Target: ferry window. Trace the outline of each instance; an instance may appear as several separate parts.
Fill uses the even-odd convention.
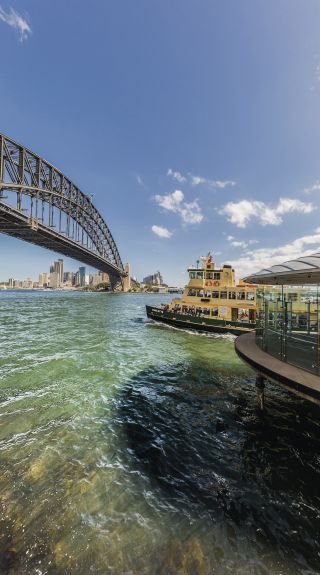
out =
[[[215,272],[214,275],[214,279],[216,280],[220,280],[220,272]]]
[[[227,299],[227,292],[220,292],[220,299]]]
[[[229,299],[236,299],[236,294],[233,290],[231,293],[230,291],[228,295]]]
[[[239,320],[243,322],[248,322],[249,320],[249,311],[245,309],[239,309]]]
[[[188,292],[188,296],[196,296],[196,290],[194,289],[190,289]]]
[[[213,273],[211,272],[207,272],[206,275],[206,279],[211,279],[212,281],[213,277]]]
[[[196,275],[197,279],[202,279],[203,277],[203,273],[202,271],[198,271],[197,273],[196,271]]]
[[[218,315],[218,308],[213,308],[212,311],[212,315],[213,317],[217,317]]]
[[[239,300],[244,300],[245,298],[245,292],[240,291],[239,293],[238,291],[237,298]]]
[[[209,291],[205,290],[204,293],[205,297],[210,298],[211,296],[211,291]]]
[[[299,328],[304,327],[304,329],[307,325],[308,321],[308,319],[306,314],[297,314],[298,324]]]
[[[197,297],[204,297],[204,290],[197,290]]]
[[[195,279],[196,277],[196,276],[195,272],[190,272],[189,276],[191,280],[192,279]]]
[[[254,292],[247,292],[246,297],[247,300],[252,301],[255,299],[255,295]]]
[[[217,291],[213,291],[212,294],[212,298],[219,298],[219,292]]]
[[[288,293],[288,301],[297,301],[298,299],[298,294],[296,293]]]

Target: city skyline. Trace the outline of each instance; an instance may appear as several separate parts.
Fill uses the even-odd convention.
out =
[[[107,275],[103,272],[98,271],[95,273],[87,273],[87,266],[82,265],[75,271],[66,270],[64,266],[64,258],[59,258],[51,263],[48,271],[39,271],[36,279],[29,274],[22,279],[21,277],[14,276],[7,278],[0,278],[0,286],[7,285],[11,288],[40,287],[48,287],[56,289],[62,287],[83,287],[86,285],[96,285],[105,281],[107,281]]]
[[[196,4],[191,0],[154,2],[97,3],[87,25],[87,4],[80,0],[76,6],[58,0],[52,5],[29,0],[27,14],[23,0],[16,0],[11,8],[6,0],[1,2],[2,9],[0,43],[4,51],[10,51],[10,62],[5,59],[0,71],[1,91],[0,121],[1,131],[35,151],[70,176],[85,193],[89,194],[110,227],[124,263],[130,262],[134,275],[141,278],[154,269],[161,269],[169,284],[185,285],[187,266],[210,250],[216,255],[217,264],[232,263],[239,277],[276,263],[320,249],[320,229],[317,222],[320,205],[320,175],[317,153],[320,143],[319,93],[320,89],[320,40],[317,23],[320,16],[320,4],[314,0],[308,1],[308,10],[300,0],[248,0],[223,3],[207,0]],[[1,234],[0,276],[13,276],[21,268],[33,274],[59,256]],[[40,86],[35,84],[28,70],[31,61],[37,61],[42,71]],[[59,30],[59,44],[55,41],[57,26]],[[55,89],[58,76],[62,90]],[[74,32],[70,47],[70,28]]]
[[[0,277],[0,286],[7,285],[10,287],[26,287],[30,283],[29,287],[52,287],[56,288],[64,286],[64,287],[77,286],[83,287],[86,285],[94,285],[107,281],[108,274],[94,269],[81,263],[76,271],[66,269],[65,260],[76,263],[69,258],[59,258],[51,262],[46,271],[42,270],[32,277],[31,274],[27,274],[22,278],[21,274],[11,276],[7,278]],[[152,274],[141,279],[141,282],[134,277],[132,279],[142,284],[147,283],[158,285],[164,284],[163,277],[159,270]],[[79,280],[77,282],[77,275]],[[83,280],[81,282],[81,275]]]

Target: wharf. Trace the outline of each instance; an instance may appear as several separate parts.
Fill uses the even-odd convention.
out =
[[[235,349],[238,355],[244,360],[262,377],[279,384],[286,388],[287,390],[292,391],[303,397],[320,405],[320,377],[310,372],[280,360],[270,355],[264,351],[256,344],[255,337],[255,333],[246,333],[238,337],[235,342]]]

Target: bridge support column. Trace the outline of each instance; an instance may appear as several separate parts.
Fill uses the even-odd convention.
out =
[[[121,291],[122,289],[122,279],[117,276],[116,276],[109,274],[109,279],[110,283],[111,291]]]
[[[126,292],[130,291],[131,287],[131,267],[129,263],[127,263],[124,269],[127,274],[127,276],[123,278],[123,291]]]
[[[255,383],[257,394],[257,402],[258,408],[260,411],[264,411],[265,405],[265,379],[262,375],[258,374],[256,377],[256,383]]]

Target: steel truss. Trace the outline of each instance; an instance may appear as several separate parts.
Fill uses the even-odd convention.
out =
[[[126,275],[116,244],[108,227],[101,215],[92,203],[92,198],[84,193],[65,175],[45,160],[11,139],[0,134],[0,231],[7,234],[58,252],[83,262],[109,274],[116,280]]]

